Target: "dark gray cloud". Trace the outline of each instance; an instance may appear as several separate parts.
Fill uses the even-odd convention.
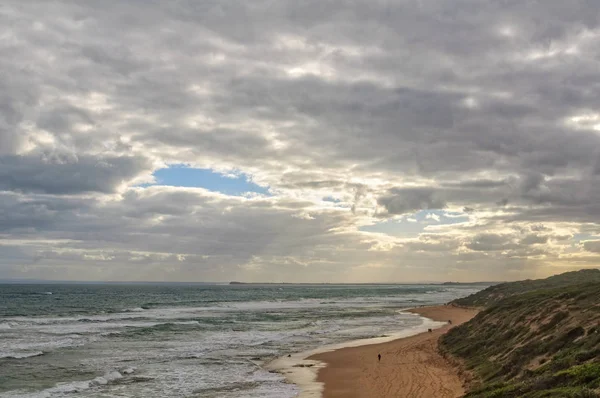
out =
[[[495,234],[488,233],[486,234],[481,234],[474,236],[472,241],[467,246],[470,250],[488,252],[493,251],[514,249],[518,247],[516,243],[513,240],[511,235],[507,235]]]
[[[88,192],[95,192],[110,193],[115,192],[119,185],[130,181],[144,171],[148,172],[151,168],[150,163],[142,157],[124,156],[117,156],[97,157],[64,153],[35,153],[26,155],[12,155],[0,156],[0,190],[10,191],[44,193],[55,194],[70,194]]]
[[[445,201],[441,198],[436,190],[429,188],[406,188],[400,189],[396,188],[391,190],[387,196],[383,196],[378,199],[378,203],[385,208],[387,214],[400,214],[413,213],[425,209],[443,209],[446,205]]]
[[[589,240],[591,241],[587,241],[583,242],[583,247],[586,251],[596,253],[600,253],[600,241],[596,240]]]
[[[535,244],[544,244],[548,241],[549,237],[547,236],[541,235],[532,234],[528,235],[519,241],[522,244],[530,245]]]

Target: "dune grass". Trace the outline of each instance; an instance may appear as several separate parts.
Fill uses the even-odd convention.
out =
[[[476,302],[483,299],[490,304],[472,320],[452,329],[440,339],[440,348],[444,354],[450,354],[462,360],[466,368],[475,378],[466,397],[600,397],[600,282],[581,283],[580,274],[569,273],[574,276],[572,285],[565,284],[566,277],[554,279],[558,287],[547,283],[535,284],[544,287],[510,295],[500,299],[485,299],[485,294],[480,293],[478,299],[465,302]],[[516,291],[514,286],[508,286],[503,291]]]

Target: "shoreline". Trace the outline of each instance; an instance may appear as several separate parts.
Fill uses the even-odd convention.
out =
[[[298,386],[300,391],[296,398],[306,398],[371,397],[375,398],[404,396],[417,397],[452,397],[460,395],[431,395],[429,389],[422,395],[416,395],[409,391],[404,391],[395,383],[389,386],[394,391],[388,394],[370,386],[369,380],[377,379],[377,385],[388,385],[383,374],[373,374],[365,379],[365,372],[377,364],[377,353],[382,352],[381,364],[385,364],[393,355],[385,354],[386,351],[407,345],[412,346],[415,342],[423,340],[424,344],[432,346],[428,351],[442,358],[437,352],[437,338],[451,327],[472,318],[479,311],[448,305],[440,305],[403,309],[399,312],[413,314],[423,320],[422,324],[385,337],[357,340],[321,347],[308,351],[293,354],[289,357],[276,358],[265,367],[271,371],[281,373],[287,381]],[[406,373],[405,364],[395,363],[395,370]],[[450,374],[455,374],[454,390],[458,376],[453,368],[447,363],[446,370],[450,369]],[[462,392],[462,383],[459,379],[458,384]],[[448,325],[448,320],[452,320],[452,325]],[[427,329],[433,329],[430,334]],[[413,381],[418,378],[412,377]]]
[[[308,358],[327,364],[318,371],[317,381],[324,384],[322,398],[383,398],[387,397],[434,398],[456,398],[464,395],[463,381],[459,377],[455,367],[438,353],[438,338],[453,326],[466,322],[475,316],[479,310],[445,305],[436,306],[415,308],[406,310],[435,321],[445,321],[444,325],[438,329],[385,343],[358,347],[345,348],[331,352],[314,355]],[[377,358],[378,354],[382,355],[380,362]],[[452,324],[447,323],[451,320]]]

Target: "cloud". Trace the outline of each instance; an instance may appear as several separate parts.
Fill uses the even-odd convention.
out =
[[[406,188],[400,189],[396,188],[391,190],[388,194],[379,198],[378,203],[382,206],[388,214],[400,214],[413,213],[419,210],[428,209],[443,209],[446,205],[445,201],[441,198],[437,197],[435,190],[428,188]]]
[[[94,157],[86,155],[47,153],[36,154],[0,156],[0,190],[56,194],[69,194],[89,192],[95,192],[110,193],[115,192],[120,185],[126,184],[142,173],[151,170],[151,164],[143,157],[123,156]]]
[[[600,5],[592,1],[525,3],[425,0],[416,5],[409,2],[256,2],[232,5],[221,0],[160,3],[130,1],[124,4],[8,1],[0,11],[0,217],[1,248],[0,277],[20,275],[58,279],[120,279],[225,280],[236,274],[240,279],[357,281],[374,280],[514,279],[545,275],[577,265],[586,253],[586,264],[593,264],[593,245],[560,238],[600,232],[598,111],[600,94],[596,88]],[[234,198],[197,188],[147,187],[154,172],[171,164],[184,164],[222,174],[242,173],[274,195],[268,198]],[[421,210],[437,210],[469,214],[465,222],[414,228],[409,236],[363,227],[410,218]]]
[[[600,253],[600,241],[596,240],[590,240],[588,241],[584,241],[583,243],[583,247],[586,251],[594,253]]]
[[[549,240],[548,236],[532,234],[531,234],[521,239],[520,243],[523,244],[529,245],[536,244],[544,244]]]
[[[426,217],[426,219],[430,219],[435,221],[438,222],[440,221],[440,216],[438,214],[432,213],[428,213]]]
[[[475,251],[481,251],[485,252],[503,250],[513,249],[517,247],[516,243],[512,241],[511,236],[509,235],[505,235],[486,233],[488,234],[481,234],[474,236],[473,240],[467,245],[468,248]]]

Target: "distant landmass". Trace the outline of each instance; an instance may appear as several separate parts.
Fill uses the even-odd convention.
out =
[[[483,281],[481,282],[444,282],[440,284],[443,285],[478,285],[487,286],[499,284],[504,282],[487,282]]]
[[[501,283],[501,282],[432,282],[420,282],[403,283],[399,282],[393,283],[331,283],[327,282],[301,283],[277,282],[247,282],[231,281],[228,285],[284,285],[288,284],[293,285],[337,285],[335,284],[344,285],[412,285],[468,285],[489,286]]]
[[[463,364],[462,374],[466,376],[468,390],[466,397],[474,398],[495,397],[567,397],[578,398],[600,397],[600,270],[588,269],[563,274],[540,280],[529,280],[496,285],[462,299],[455,300],[450,304],[478,306],[485,308],[474,319],[454,328],[440,338],[440,351],[445,355],[456,358]]]
[[[228,283],[230,284],[228,285],[278,285],[293,284],[295,283],[281,282],[245,282],[233,281]],[[316,284],[329,284],[327,283],[313,283]],[[301,285],[304,283],[298,283],[297,284]]]

